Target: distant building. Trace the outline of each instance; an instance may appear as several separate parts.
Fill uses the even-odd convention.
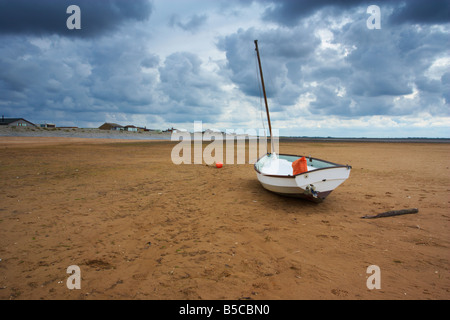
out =
[[[26,120],[22,118],[4,118],[4,116],[2,116],[0,120],[0,125],[15,126],[26,127],[30,126],[32,127],[36,127],[36,125],[27,120]]]
[[[136,132],[138,131],[138,127],[137,127],[133,125],[128,125],[124,127],[124,129],[125,131]]]
[[[56,128],[56,125],[51,123],[46,123],[44,124],[40,124],[40,127],[43,128]]]
[[[99,129],[104,130],[115,130],[119,131],[124,130],[124,127],[118,124],[112,123],[105,123],[99,127]]]

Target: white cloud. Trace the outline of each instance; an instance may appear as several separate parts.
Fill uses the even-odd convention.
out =
[[[444,73],[449,71],[450,69],[450,56],[446,56],[442,57],[437,57],[425,72],[424,75],[434,80],[440,80]]]

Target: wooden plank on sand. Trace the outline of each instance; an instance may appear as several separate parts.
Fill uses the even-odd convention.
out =
[[[413,214],[418,213],[418,209],[417,208],[414,208],[410,209],[394,210],[385,212],[375,215],[367,215],[360,218],[368,219],[372,219],[377,218],[394,216],[408,214]]]

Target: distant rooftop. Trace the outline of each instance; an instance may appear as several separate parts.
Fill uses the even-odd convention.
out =
[[[32,125],[35,126],[33,123],[23,118],[5,118],[3,115],[0,119],[0,125],[9,125],[15,122],[18,122],[23,121]]]

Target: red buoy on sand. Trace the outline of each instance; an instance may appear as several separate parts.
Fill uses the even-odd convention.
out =
[[[223,167],[223,163],[221,162],[216,162],[216,167],[218,168],[222,168]]]

